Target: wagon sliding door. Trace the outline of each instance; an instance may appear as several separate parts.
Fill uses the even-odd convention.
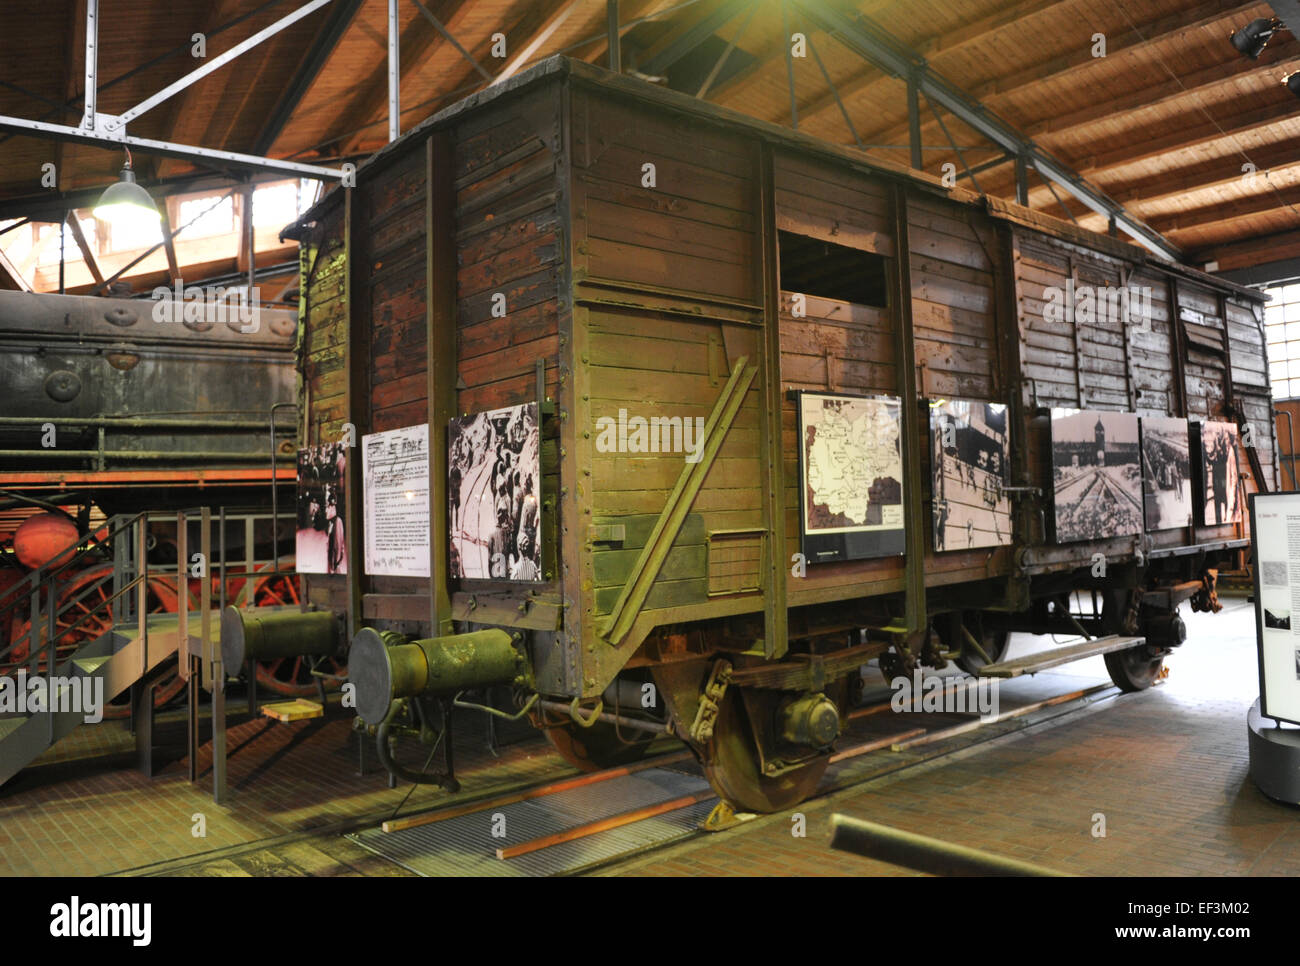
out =
[[[782,451],[784,459],[786,529],[789,551],[798,550],[802,519],[798,399],[791,390],[851,396],[900,396],[896,354],[897,310],[890,303],[892,260],[896,257],[887,184],[844,168],[789,154],[777,153],[773,165],[780,299],[780,383],[786,394],[782,408]],[[816,564],[810,556],[805,578],[789,583],[790,604],[863,595],[865,580],[878,591],[901,589],[901,557],[891,557]]]
[[[574,439],[575,467],[591,467],[586,540],[567,579],[576,598],[580,587],[594,588],[592,612],[581,614],[585,641],[598,636],[626,650],[658,623],[763,609],[761,569],[766,546],[761,459],[763,303],[758,143],[681,114],[658,111],[575,85],[572,97]],[[702,449],[701,430],[734,393],[739,405],[719,423],[716,451]],[[698,489],[680,486],[695,460],[705,471]],[[611,652],[597,647],[591,660],[615,660]],[[673,506],[686,507],[679,524],[672,515]],[[631,593],[639,579],[648,591]]]

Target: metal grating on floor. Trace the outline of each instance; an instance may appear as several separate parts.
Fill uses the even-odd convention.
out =
[[[488,809],[388,834],[377,828],[348,835],[349,839],[421,876],[471,875],[476,876],[547,876],[571,872],[642,849],[663,844],[692,833],[714,807],[713,799],[630,824],[505,860],[496,858],[496,850],[630,811],[665,802],[708,789],[708,783],[698,775],[658,768],[534,799]],[[499,814],[505,816],[505,837],[493,837],[493,818]]]

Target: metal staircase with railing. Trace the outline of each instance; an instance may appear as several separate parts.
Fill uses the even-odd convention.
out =
[[[105,530],[80,539],[43,566],[27,574],[11,591],[15,597],[0,610],[0,628],[15,626],[17,611],[30,607],[25,629],[0,645],[0,690],[0,730],[0,787],[84,721],[100,716],[109,702],[135,688],[133,706],[138,757],[147,770],[152,738],[152,680],[191,637],[186,604],[179,613],[149,614],[148,513],[113,518]],[[113,570],[86,584],[86,567],[101,560],[110,552]],[[184,601],[185,575],[173,568],[174,579]],[[209,638],[215,639],[217,621],[209,621]]]

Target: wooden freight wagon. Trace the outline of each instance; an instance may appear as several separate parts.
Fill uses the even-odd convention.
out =
[[[347,615],[361,715],[381,736],[405,705],[474,686],[508,682],[563,754],[590,767],[637,756],[656,729],[669,728],[696,750],[722,796],[737,806],[770,811],[801,799],[816,785],[866,662],[878,656],[887,675],[954,659],[971,668],[999,661],[1011,630],[1089,632],[1123,687],[1145,687],[1182,636],[1178,602],[1214,607],[1214,571],[1244,546],[1244,523],[1203,522],[1088,538],[1067,533],[1053,486],[1072,486],[1078,518],[1132,517],[1135,464],[1174,495],[1202,461],[1183,423],[1138,455],[1137,416],[1222,421],[1242,430],[1235,494],[1274,482],[1274,443],[1258,294],[1041,215],[631,79],[557,57],[445,110],[383,149],[290,230],[303,244],[299,358],[310,447],[365,435],[429,424],[429,577],[366,573],[362,459],[350,456],[345,477],[346,572],[309,577],[311,604]],[[470,535],[488,505],[509,520],[533,420],[537,422],[536,549],[510,529]],[[1095,414],[1098,435],[1071,441],[1052,410]],[[473,447],[496,442],[500,454],[469,478]],[[1132,293],[1139,308],[1107,312],[1106,289]],[[950,440],[938,412],[962,414]]]

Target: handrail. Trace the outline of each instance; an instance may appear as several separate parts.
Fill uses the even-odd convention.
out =
[[[189,562],[178,559],[174,567],[153,567],[138,559],[140,551],[130,533],[138,526],[148,527],[149,521],[175,518],[178,526],[201,519],[202,507],[165,512],[149,511],[113,516],[99,532],[80,536],[45,564],[31,571],[8,590],[14,599],[0,608],[0,626],[8,626],[15,613],[30,603],[33,608],[27,631],[13,638],[0,641],[0,675],[25,665],[37,673],[43,661],[48,670],[57,667],[60,641],[84,628],[92,619],[106,615],[110,625],[118,623],[119,601],[131,602],[133,592],[156,576],[175,577],[177,595],[188,595]],[[109,578],[97,581],[66,600],[59,600],[59,582],[73,580],[87,559],[117,540],[124,540],[126,552],[113,558],[115,588],[88,607],[86,600],[103,589]],[[280,569],[279,559],[253,560],[254,571],[230,571],[225,565],[223,541],[220,568],[207,565],[207,577],[220,580],[220,599],[225,599],[229,582],[293,575],[297,571]],[[228,513],[222,508],[222,521],[237,521],[278,520],[287,517],[253,509]],[[27,654],[21,663],[5,659],[25,643]],[[77,607],[85,609],[64,627],[61,620]],[[130,620],[140,619],[138,614],[122,614]],[[255,569],[269,562],[271,569]],[[180,601],[188,609],[188,596]]]
[[[15,595],[15,599],[10,603],[0,608],[0,618],[19,607],[26,596],[35,591],[48,579],[55,579],[75,563],[81,561],[91,552],[99,549],[114,536],[133,525],[146,512],[142,512],[130,518],[102,538],[96,533],[85,535],[78,535],[74,543],[65,548],[55,555],[51,561],[32,570],[10,588],[9,592]],[[74,548],[79,546],[84,542],[89,542],[87,546],[70,557],[66,555]]]

